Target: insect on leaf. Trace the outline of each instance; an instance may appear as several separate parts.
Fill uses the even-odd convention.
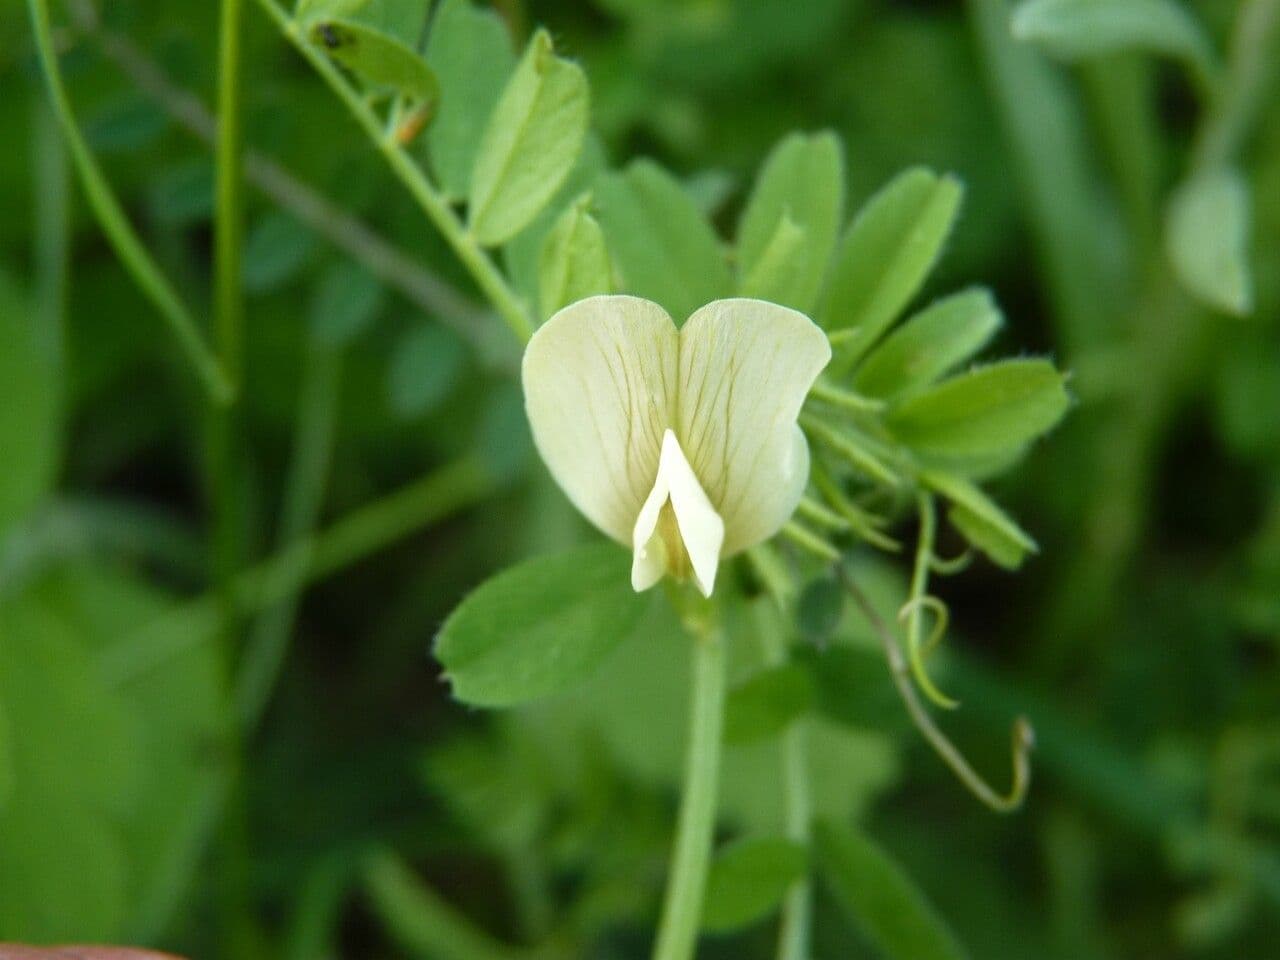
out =
[[[439,89],[435,75],[424,59],[413,49],[389,34],[354,20],[327,18],[314,23],[308,28],[311,40],[368,85],[375,88],[386,89],[409,98],[422,108],[431,108],[437,100]]]

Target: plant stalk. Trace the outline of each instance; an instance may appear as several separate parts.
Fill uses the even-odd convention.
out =
[[[712,849],[716,819],[725,689],[724,641],[718,623],[686,621],[693,649],[693,670],[684,787],[679,813],[675,849],[653,956],[655,960],[690,960],[694,955]]]
[[[452,207],[415,161],[392,136],[387,136],[379,117],[323,52],[307,41],[298,25],[272,0],[257,0],[258,4],[286,38],[332,89],[382,155],[392,170],[453,249],[480,288],[522,344],[530,340],[535,326],[530,311],[509,285],[497,266],[464,225]]]
[[[230,382],[203,338],[199,325],[148,252],[131,225],[79,129],[60,71],[50,20],[48,0],[27,0],[37,53],[50,97],[88,202],[98,222],[125,269],[167,323],[212,401],[217,404],[229,403],[233,393]]]

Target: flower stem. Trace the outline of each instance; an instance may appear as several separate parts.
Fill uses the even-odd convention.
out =
[[[534,331],[534,322],[527,307],[511,288],[493,261],[462,222],[455,211],[414,160],[392,136],[387,136],[379,117],[323,52],[308,42],[299,27],[274,0],[257,0],[258,4],[288,40],[331,88],[384,157],[390,167],[453,249],[486,297],[490,300],[522,344],[528,341]]]
[[[653,957],[657,960],[688,960],[692,959],[701,915],[716,819],[725,683],[724,646],[721,630],[716,622],[686,620],[691,635],[693,651],[692,693],[684,788],[679,814],[675,850]]]

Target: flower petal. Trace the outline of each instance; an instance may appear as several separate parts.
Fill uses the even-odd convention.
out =
[[[687,460],[673,430],[667,429],[664,434],[659,464],[653,488],[638,516],[633,533],[633,586],[638,592],[647,589],[671,568],[683,565],[684,556],[671,557],[671,549],[677,549],[687,556],[695,582],[705,597],[711,595],[718,567],[725,528]],[[667,544],[659,529],[662,507],[670,501],[679,540],[679,544]]]
[[[678,432],[688,459],[725,526],[723,556],[731,556],[775,534],[794,512],[807,481],[809,463],[807,445],[796,424],[802,404],[815,379],[832,357],[828,338],[809,318],[794,310],[756,299],[718,300],[693,313],[680,332]]]
[[[553,476],[577,508],[602,531],[623,544],[630,545],[636,519],[657,475],[663,434],[674,406],[679,335],[671,319],[656,303],[629,296],[599,296],[582,300],[559,311],[535,332],[526,349],[521,369],[526,405],[536,446]]]

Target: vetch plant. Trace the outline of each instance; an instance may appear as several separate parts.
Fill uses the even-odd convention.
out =
[[[429,17],[426,3],[403,0],[302,0],[291,13],[272,0],[256,0],[279,32],[329,86],[454,253],[524,351],[520,377],[532,436],[548,470],[578,510],[613,540],[525,560],[474,590],[443,624],[434,648],[456,699],[475,707],[512,708],[565,692],[594,673],[655,605],[668,604],[687,635],[692,668],[683,794],[654,956],[660,960],[692,957],[712,876],[711,925],[724,929],[782,908],[779,956],[794,960],[810,955],[810,866],[820,866],[853,914],[884,912],[867,877],[889,877],[894,908],[946,957],[955,944],[883,856],[834,823],[822,827],[827,856],[810,857],[813,824],[803,724],[824,662],[807,654],[844,616],[847,595],[880,640],[897,690],[921,733],[976,796],[997,811],[1018,808],[1028,787],[1029,725],[1014,724],[1012,785],[1004,795],[989,787],[938,729],[918,693],[942,708],[957,706],[929,673],[929,657],[947,634],[947,608],[929,583],[964,566],[936,556],[938,502],[959,537],[999,566],[1014,570],[1037,548],[1033,539],[981,489],[1059,422],[1070,405],[1064,375],[1046,358],[974,363],[1003,321],[990,293],[975,288],[915,306],[952,230],[963,194],[958,178],[917,167],[897,175],[847,218],[843,146],[832,133],[786,135],[766,159],[729,243],[676,177],[648,159],[611,170],[590,130],[586,74],[537,29],[517,58],[500,20],[462,0],[447,0]],[[239,309],[225,263],[219,311],[225,356],[215,360],[133,232],[81,140],[60,82],[46,2],[29,0],[47,75],[96,210],[126,264],[172,325],[216,396],[227,371],[238,386]],[[784,737],[784,770],[758,772],[786,783],[786,837],[764,838],[771,848],[731,847],[713,867],[726,706],[736,695],[757,713],[734,726],[734,736]],[[375,275],[353,269],[331,272],[316,302],[316,340],[326,358],[358,337],[382,303]],[[899,635],[868,598],[856,571],[863,554],[902,550],[899,521],[913,514],[916,543]],[[327,553],[306,540],[269,579],[278,593],[299,590],[307,564],[333,566],[388,535],[378,514]],[[467,458],[444,486],[393,504],[413,515],[438,515],[434,499],[477,499],[499,484]],[[726,665],[737,624],[756,616],[767,666],[730,693]],[[280,662],[280,633],[267,630],[269,642],[248,652],[250,718],[256,718]],[[237,161],[231,130],[219,154],[224,246],[237,245]],[[222,581],[227,609],[248,592],[227,568]],[[231,45],[223,97],[235,104],[236,47]],[[762,892],[750,865],[780,863]],[[375,897],[400,875],[394,868],[376,870]],[[814,596],[824,598],[826,625],[812,630]],[[224,475],[231,473],[228,437],[220,434]]]

